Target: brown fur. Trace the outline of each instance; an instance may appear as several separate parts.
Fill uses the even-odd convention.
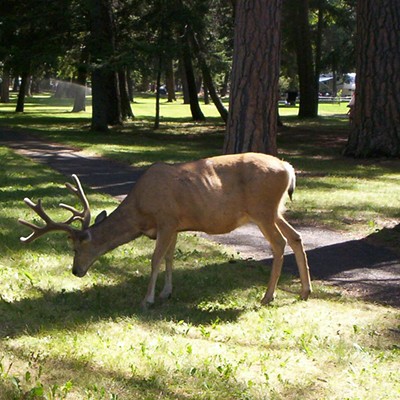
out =
[[[96,258],[108,251],[141,235],[145,235],[156,240],[156,244],[152,259],[152,271],[147,293],[143,301],[143,305],[155,303],[155,284],[162,260],[166,259],[166,277],[165,286],[159,297],[166,298],[172,294],[172,263],[177,234],[182,231],[200,231],[212,234],[227,233],[244,224],[250,222],[257,224],[266,239],[270,242],[274,256],[271,275],[267,290],[262,302],[267,303],[273,300],[275,291],[282,267],[284,248],[287,242],[294,251],[299,270],[302,285],[301,298],[307,299],[311,291],[311,285],[307,260],[299,233],[290,226],[281,215],[281,208],[286,191],[294,191],[295,179],[293,168],[287,163],[269,155],[254,153],[246,153],[208,158],[193,162],[172,165],[161,163],[154,164],[143,174],[130,193],[120,205],[110,216],[73,236],[75,253],[73,271],[76,276],[83,276]]]

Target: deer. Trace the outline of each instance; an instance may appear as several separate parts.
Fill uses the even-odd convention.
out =
[[[151,274],[146,294],[141,304],[144,309],[155,304],[155,287],[161,264],[165,260],[165,284],[159,296],[160,300],[168,299],[172,294],[172,279],[173,259],[178,233],[186,231],[200,231],[211,235],[228,233],[247,223],[255,223],[271,246],[273,257],[272,267],[267,289],[261,303],[265,305],[273,301],[282,268],[285,247],[288,243],[294,252],[301,284],[300,299],[307,300],[312,290],[308,263],[301,236],[282,216],[286,194],[292,199],[296,180],[294,168],[287,162],[263,153],[243,153],[216,156],[179,164],[155,163],[146,170],[129,193],[114,211],[108,217],[105,211],[101,212],[92,225],[89,203],[78,177],[72,174],[75,186],[66,182],[66,188],[78,198],[83,207],[82,211],[63,203],[58,205],[73,214],[65,222],[54,222],[44,210],[40,198],[36,204],[27,197],[23,201],[44,221],[45,225],[37,225],[19,218],[19,222],[33,230],[29,236],[19,238],[22,242],[29,243],[52,231],[65,231],[72,240],[74,255],[72,273],[79,278],[85,276],[90,266],[102,255],[143,235],[156,240],[151,260]],[[71,224],[77,220],[81,223],[80,230]]]

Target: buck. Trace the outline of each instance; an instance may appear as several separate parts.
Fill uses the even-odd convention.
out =
[[[145,308],[155,302],[155,286],[161,263],[165,259],[165,285],[159,296],[163,300],[172,295],[172,277],[173,257],[178,233],[184,231],[200,231],[210,234],[220,234],[227,233],[248,222],[254,222],[271,245],[273,256],[271,276],[262,303],[266,304],[272,301],[281,272],[285,247],[288,242],[294,252],[301,282],[301,298],[306,300],[311,292],[309,269],[300,234],[282,217],[282,210],[286,191],[291,199],[295,186],[295,173],[291,165],[272,156],[256,153],[218,156],[180,164],[155,163],[144,173],[124,200],[108,217],[104,210],[90,227],[91,215],[88,201],[77,176],[72,174],[75,186],[66,182],[66,187],[77,196],[83,206],[82,212],[62,202],[59,206],[73,213],[69,219],[61,223],[53,221],[43,209],[41,199],[36,204],[26,197],[24,202],[44,220],[45,226],[39,226],[23,220],[18,221],[32,229],[32,233],[26,237],[21,237],[22,242],[31,242],[50,231],[66,231],[72,240],[75,253],[72,270],[74,276],[83,277],[96,259],[110,250],[144,235],[156,241],[151,261],[151,278],[142,304]],[[81,229],[72,226],[72,221],[81,221]]]

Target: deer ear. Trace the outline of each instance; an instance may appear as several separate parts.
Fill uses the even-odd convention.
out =
[[[95,219],[95,224],[97,224],[103,221],[107,218],[107,213],[104,209]]]
[[[90,232],[88,231],[84,231],[80,233],[79,237],[79,241],[82,243],[86,243],[91,241],[92,240],[92,236]]]

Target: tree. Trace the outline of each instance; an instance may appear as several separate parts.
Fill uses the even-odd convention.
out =
[[[232,83],[230,95],[230,107],[224,146],[224,153],[239,153],[249,151],[263,152],[273,154],[277,154],[276,137],[277,132],[279,64],[280,58],[281,32],[280,28],[282,0],[275,0],[267,2],[263,0],[242,0],[236,2]]]
[[[399,23],[400,19],[400,8],[397,0],[387,0],[383,2],[376,2],[372,0],[366,0],[357,2],[357,65],[356,69],[357,75],[355,104],[353,116],[353,123],[345,151],[346,155],[357,157],[364,157],[385,156],[400,157],[400,37]]]
[[[122,124],[121,111],[121,104],[118,77],[115,65],[113,64],[115,55],[115,30],[112,7],[110,0],[91,0],[89,9],[91,37],[90,40],[90,50],[92,66],[92,104],[93,108],[91,129],[95,131],[104,131],[108,130],[108,125],[115,125]]]
[[[222,119],[226,124],[228,117],[228,112],[217,93],[212,77],[211,72],[207,64],[204,53],[204,47],[200,44],[196,36],[189,26],[186,33],[188,36],[193,48],[195,53],[196,53],[199,65],[202,72],[204,83],[205,88],[204,93],[206,99],[206,93],[209,93]]]
[[[300,95],[299,117],[304,118],[310,118],[317,117],[318,113],[318,88],[315,67],[315,61],[313,51],[313,47],[310,22],[309,0],[290,0],[285,3],[285,31],[290,37],[289,42],[296,56]]]
[[[182,57],[184,72],[188,92],[191,114],[192,112],[192,119],[195,121],[201,121],[205,120],[205,117],[201,110],[198,99],[198,95],[193,66],[192,59],[192,53],[190,47],[188,38],[186,34],[184,34],[181,39],[182,47]]]

